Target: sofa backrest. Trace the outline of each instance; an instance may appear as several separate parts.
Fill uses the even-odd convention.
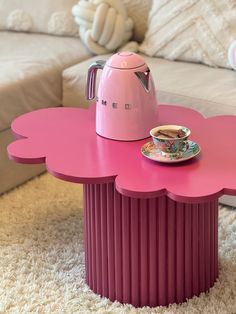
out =
[[[25,32],[42,33],[64,36],[79,36],[78,26],[74,23],[74,19],[71,12],[72,6],[78,2],[78,0],[42,0],[38,1],[30,0],[0,0],[0,30],[5,30]]]
[[[79,0],[56,0],[58,1],[46,0],[35,1],[29,0],[0,0],[0,30],[8,30],[25,32],[44,33],[65,36],[78,36],[79,34],[78,26],[74,22],[71,12],[73,5],[77,4]],[[132,39],[139,42],[143,41],[147,27],[148,15],[152,5],[153,0],[120,0],[125,4],[128,14],[134,21],[133,37]]]

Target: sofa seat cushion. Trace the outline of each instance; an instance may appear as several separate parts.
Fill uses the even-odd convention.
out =
[[[180,104],[184,106],[198,110],[205,116],[210,116],[226,114],[236,114],[236,72],[226,69],[213,68],[203,65],[184,62],[174,62],[159,58],[145,57],[146,62],[150,68],[153,76],[157,92],[158,102],[164,103]],[[97,59],[106,59],[111,55],[106,55],[93,58],[71,67],[63,71],[63,106],[76,106],[87,107],[90,103],[85,98],[85,90],[87,70],[90,64]],[[97,86],[98,84],[101,71],[98,71]]]
[[[17,116],[26,112],[45,107],[59,106],[62,102],[62,84],[61,75],[63,69],[90,57],[91,55],[82,44],[79,38],[60,37],[41,34],[32,34],[9,32],[0,32],[0,127],[0,131],[9,128],[12,120]]]

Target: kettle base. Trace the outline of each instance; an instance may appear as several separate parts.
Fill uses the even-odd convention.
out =
[[[116,141],[130,142],[134,141],[138,141],[150,138],[150,134],[147,135],[147,136],[136,138],[123,138],[125,139],[121,138],[116,138],[105,136],[101,134],[99,134],[96,130],[96,134],[102,137],[102,138]]]

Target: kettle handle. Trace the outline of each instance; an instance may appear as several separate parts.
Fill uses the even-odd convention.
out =
[[[100,60],[98,60],[90,65],[88,71],[87,79],[86,92],[86,98],[89,100],[94,99],[95,97],[96,76],[98,68],[99,69],[103,69],[105,65],[106,61]]]

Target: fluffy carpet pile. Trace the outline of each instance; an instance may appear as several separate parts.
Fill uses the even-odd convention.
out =
[[[74,313],[121,314],[143,314],[158,313],[167,314],[194,313],[221,314],[236,313],[236,209],[226,208],[220,208],[219,231],[220,272],[219,278],[212,289],[207,293],[192,299],[180,305],[175,304],[168,307],[144,308],[136,309],[129,305],[123,305],[117,302],[112,303],[108,299],[102,298],[93,293],[85,283],[83,238],[82,186],[60,181],[47,174],[29,182],[17,189],[0,197],[0,313],[66,313],[70,314]]]

